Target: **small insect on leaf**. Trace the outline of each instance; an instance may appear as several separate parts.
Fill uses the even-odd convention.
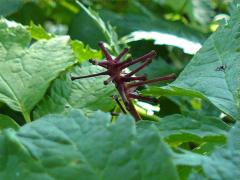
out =
[[[225,71],[227,67],[227,65],[222,65],[218,67],[214,70],[217,71],[221,71],[225,72]]]

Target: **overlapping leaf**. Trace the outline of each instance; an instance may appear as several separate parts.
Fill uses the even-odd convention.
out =
[[[43,96],[51,81],[57,77],[59,73],[74,63],[74,55],[68,42],[70,38],[63,36],[64,37],[53,38],[49,40],[40,40],[30,45],[31,37],[26,28],[16,23],[1,19],[0,22],[0,100],[16,111],[21,111],[27,120],[29,120],[29,113],[36,104]]]
[[[116,27],[116,30],[120,37],[125,36],[131,34],[130,36],[124,39],[124,41],[129,42],[138,40],[143,39],[154,39],[156,44],[164,44],[176,46],[182,48],[187,52],[193,54],[197,51],[189,48],[189,45],[196,47],[197,50],[201,47],[201,43],[205,40],[205,36],[201,33],[192,29],[187,27],[180,23],[168,21],[161,19],[150,19],[144,16],[132,14],[119,15],[113,12],[109,11],[101,11],[100,15],[106,22],[110,22],[112,26]],[[104,34],[100,31],[98,26],[94,24],[90,18],[88,19],[81,11],[73,20],[73,22],[70,27],[70,35],[75,38],[82,40],[83,42],[87,42],[92,46],[96,45],[99,40],[105,39]],[[136,32],[134,35],[130,33]],[[86,33],[90,36],[85,36]],[[168,37],[168,41],[166,40]]]
[[[147,130],[141,129],[136,129],[135,124],[132,118],[125,116],[121,116],[115,124],[111,124],[109,115],[99,112],[88,119],[78,112],[74,111],[67,116],[53,115],[45,117],[23,127],[17,132],[8,130],[0,135],[0,178],[5,179],[27,178],[38,179],[63,179],[124,179],[178,179],[175,167],[172,161],[171,151],[161,139],[156,128],[153,127]]]
[[[212,34],[206,42],[201,50],[194,57],[177,79],[176,81],[171,84],[167,89],[157,88],[149,89],[148,92],[150,94],[161,95],[162,93],[167,94],[174,95],[186,95],[197,96],[205,98],[212,102],[216,106],[221,110],[226,113],[239,120],[239,108],[240,100],[239,96],[240,88],[240,67],[239,50],[240,18],[240,12],[238,9],[233,15],[230,21],[225,25],[219,28],[216,32]]]
[[[202,116],[204,117],[188,117],[181,115],[176,114],[176,115],[167,116],[163,118],[158,122],[143,121],[137,124],[139,128],[144,128],[148,127],[153,124],[155,124],[158,129],[160,133],[161,137],[165,138],[167,141],[173,143],[192,142],[194,141],[198,143],[205,141],[212,141],[219,142],[217,141],[224,142],[225,140],[225,136],[226,136],[229,129],[229,126],[217,118]]]
[[[19,127],[19,126],[13,119],[8,116],[0,114],[0,131],[4,129],[9,128],[18,129]]]
[[[240,134],[240,125],[238,122],[231,130],[228,136],[227,142],[226,146],[216,148],[216,149],[210,156],[206,156],[189,152],[184,151],[186,152],[184,154],[176,155],[176,161],[174,161],[178,164],[190,166],[202,166],[203,168],[204,174],[210,179],[217,179],[226,180],[231,179],[236,180],[239,178],[240,174],[239,170],[240,168],[240,140],[239,142]]]
[[[54,81],[48,93],[43,100],[39,103],[34,111],[34,117],[37,118],[50,113],[61,113],[69,110],[69,107],[72,107],[80,109],[86,112],[94,111],[99,109],[105,111],[109,111],[113,108],[115,103],[110,95],[117,93],[112,85],[110,84],[106,86],[103,83],[104,80],[108,78],[108,76],[105,76],[93,78],[89,78],[72,81],[70,79],[70,75],[74,76],[87,75],[104,71],[96,66],[85,63],[82,67],[75,67],[74,71],[65,75],[58,79]]]
[[[162,5],[167,6],[173,9],[175,12],[180,13],[186,13],[189,17],[192,22],[197,22],[205,25],[210,22],[211,18],[213,17],[215,13],[213,9],[213,4],[211,1],[205,0],[184,0],[180,1],[176,0],[165,0],[157,1],[158,0],[154,1]]]

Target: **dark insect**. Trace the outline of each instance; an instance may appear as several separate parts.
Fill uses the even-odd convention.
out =
[[[225,71],[227,67],[227,65],[222,65],[218,67],[214,70],[218,71],[222,71],[225,72]]]
[[[91,59],[89,61],[91,64],[100,66],[106,69],[106,71],[100,73],[83,76],[77,77],[71,77],[72,80],[80,79],[84,78],[93,77],[104,75],[109,75],[110,77],[104,81],[105,86],[111,82],[113,82],[120,95],[123,102],[125,106],[127,111],[129,111],[136,120],[140,120],[141,118],[135,108],[133,104],[132,99],[136,99],[149,102],[158,103],[158,99],[155,98],[138,95],[136,91],[138,87],[151,83],[155,83],[161,81],[171,80],[175,79],[175,74],[171,74],[166,76],[156,78],[148,81],[146,75],[133,76],[138,72],[147,66],[152,60],[156,55],[156,51],[152,51],[140,57],[133,60],[132,59],[128,59],[122,62],[119,62],[123,56],[127,54],[128,50],[126,47],[117,57],[113,59],[107,50],[104,46],[100,41],[99,46],[107,60],[99,61]],[[137,68],[127,74],[122,72],[124,69],[132,65],[138,63],[142,63]],[[117,98],[115,100],[122,110],[124,112],[126,112]]]

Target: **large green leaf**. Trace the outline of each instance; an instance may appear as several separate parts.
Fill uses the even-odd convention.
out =
[[[31,37],[26,28],[16,23],[1,19],[0,22],[0,100],[16,111],[21,111],[27,120],[29,120],[29,113],[36,104],[43,96],[51,81],[57,77],[59,73],[74,63],[74,55],[68,42],[70,38],[63,36],[64,37],[53,38],[49,40],[40,40],[30,45]]]
[[[99,109],[103,111],[109,111],[113,108],[115,103],[110,95],[117,94],[112,84],[105,86],[103,83],[104,80],[108,78],[108,76],[101,76],[94,78],[89,78],[72,81],[70,80],[69,76],[76,76],[87,75],[104,71],[103,69],[96,66],[90,65],[87,63],[82,65],[82,67],[76,67],[72,72],[62,76],[62,77],[55,80],[52,85],[49,91],[43,100],[39,103],[34,111],[34,118],[38,118],[46,114],[55,113],[61,113],[69,110],[69,107],[72,107],[83,110],[86,113]]]
[[[224,147],[220,147],[216,148],[214,152],[209,156],[206,156],[185,151],[184,154],[180,154],[176,155],[176,161],[175,159],[176,164],[182,165],[193,166],[202,166],[205,174],[209,179],[216,179],[227,180],[231,179],[234,180],[238,180],[240,176],[240,170],[239,172],[240,166],[240,140],[239,142],[240,134],[240,123],[238,122],[230,131],[227,137],[227,145]]]
[[[164,91],[164,94],[177,95],[189,95],[202,97],[207,99],[213,103],[214,105],[227,114],[239,120],[240,89],[240,68],[239,51],[240,47],[239,43],[240,25],[240,11],[236,11],[229,22],[225,25],[221,26],[217,31],[218,32],[213,33],[205,43],[203,47],[194,57],[177,79],[177,80],[170,84],[170,85],[167,89],[159,88],[153,88],[152,90],[148,90],[148,93],[152,94],[161,95]]]
[[[123,41],[126,42],[136,41],[142,39],[154,39],[156,44],[165,44],[175,46],[184,49],[188,53],[193,54],[201,47],[201,43],[205,40],[205,36],[201,33],[181,24],[182,23],[168,21],[161,19],[150,19],[146,17],[141,15],[131,14],[122,14],[120,15],[110,11],[102,10],[104,11],[100,11],[100,16],[103,18],[105,22],[110,22],[112,26],[116,27],[116,32],[121,36],[131,35],[126,37]],[[69,33],[73,38],[77,38],[84,42],[88,42],[92,46],[96,45],[99,40],[104,39],[104,35],[99,29],[97,25],[93,23],[93,20],[86,18],[84,14],[81,11],[73,20],[72,24],[70,25],[70,29]],[[88,34],[88,36],[85,35]]]
[[[138,127],[144,128],[148,127],[153,124],[157,127],[160,133],[161,137],[165,138],[168,142],[177,143],[188,142],[192,142],[194,141],[198,143],[205,141],[218,141],[223,142],[225,141],[225,137],[229,129],[229,126],[217,118],[211,117],[188,117],[181,115],[175,114],[177,115],[173,115],[167,116],[161,119],[160,122],[141,121],[138,123]]]
[[[20,8],[23,3],[23,0],[0,0],[0,16],[5,16],[10,14],[14,12],[19,8]]]
[[[123,116],[119,117],[116,123],[111,123],[109,114],[98,112],[89,119],[83,116],[80,112],[74,111],[67,116],[53,115],[42,118],[21,128],[17,133],[9,130],[5,131],[0,137],[0,162],[0,176],[2,179],[27,178],[39,179],[40,174],[43,179],[125,179],[178,179],[175,167],[172,162],[171,151],[161,139],[156,128],[152,127],[146,130],[142,129],[136,129],[134,121],[130,116]]]

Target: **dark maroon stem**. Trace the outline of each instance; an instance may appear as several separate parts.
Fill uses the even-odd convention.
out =
[[[134,60],[129,62],[130,61],[125,61],[119,64],[119,65],[121,69],[125,69],[127,67],[142,61],[146,61],[150,59],[152,59],[156,56],[156,52],[154,51],[152,51],[150,52],[145,55],[138,58]]]
[[[99,42],[99,46],[107,60],[111,62],[112,61],[113,61],[112,57],[111,56],[105,47],[104,48],[103,42]]]
[[[124,49],[115,59],[116,62],[120,61],[121,58],[128,52],[128,48],[124,48]]]
[[[83,76],[75,77],[71,77],[71,80],[81,79],[85,78],[94,77],[102,75],[108,75],[108,71],[103,72],[99,73]]]
[[[175,74],[171,74],[169,75],[157,78],[150,80],[143,81],[130,84],[128,84],[128,88],[142,86],[146,84],[155,83],[161,81],[172,80],[176,78],[176,75]]]
[[[128,110],[132,115],[135,119],[137,121],[141,120],[141,118],[139,114],[136,110],[132,101],[129,101],[129,105],[125,107],[128,109]]]
[[[153,60],[149,59],[140,66],[131,72],[126,75],[125,77],[130,77],[138,72],[142,69],[146,67],[150,62],[151,64],[151,61]]]

